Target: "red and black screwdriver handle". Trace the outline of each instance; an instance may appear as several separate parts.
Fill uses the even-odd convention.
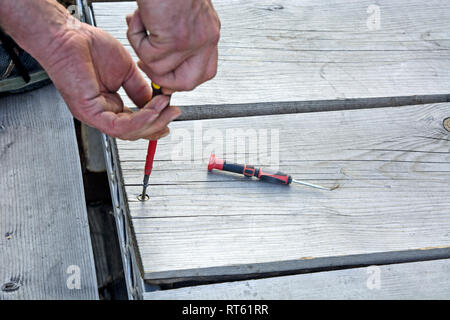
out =
[[[245,176],[250,177],[254,176],[263,181],[273,183],[280,184],[284,184],[288,185],[293,181],[291,176],[281,172],[273,172],[265,169],[259,168],[255,168],[254,166],[231,163],[228,163],[224,160],[218,158],[217,159],[213,153],[210,158],[208,166],[208,170],[210,171],[214,169],[231,172],[239,174],[243,174]]]

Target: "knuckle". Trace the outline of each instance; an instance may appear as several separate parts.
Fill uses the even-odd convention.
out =
[[[167,73],[169,70],[165,67],[160,64],[156,63],[151,63],[149,64],[148,65],[148,70],[150,75],[155,76],[161,76]]]
[[[129,42],[133,49],[137,52],[141,51],[141,40],[138,35],[137,35],[134,33],[129,29],[128,28],[126,35]]]
[[[194,89],[195,89],[196,85],[194,82],[195,81],[185,81],[180,84],[180,87],[183,92],[184,91],[190,91]]]
[[[143,61],[142,59],[142,63],[139,67],[150,77],[157,76],[161,76],[168,72],[168,71],[164,70],[167,68],[161,64],[156,62],[156,63],[150,60]]]
[[[151,130],[152,129],[150,133],[152,135],[154,135],[159,131],[166,126],[166,122],[165,124],[164,121],[160,119],[159,119],[153,123]]]
[[[221,31],[221,28],[222,24],[220,19],[218,15],[216,13],[216,19],[219,31],[220,29]]]
[[[189,35],[184,36],[178,35],[175,40],[173,44],[173,49],[177,51],[184,51],[190,49],[191,45],[191,43]]]
[[[184,24],[182,24],[175,26],[171,31],[171,41],[166,43],[165,46],[168,51],[183,51],[189,49],[191,45],[192,34],[191,34],[189,26],[188,26]]]
[[[126,137],[128,138],[123,140],[134,141],[135,141],[139,139],[139,137],[135,135],[131,135],[133,136]]]
[[[133,141],[133,135],[132,135],[128,132],[124,132],[118,136],[118,138],[124,140]]]
[[[109,136],[113,138],[118,138],[118,134],[113,130],[111,129],[107,129],[103,131]]]
[[[218,28],[214,28],[210,36],[210,41],[213,45],[217,45],[220,39],[220,27]]]
[[[114,129],[110,131],[112,132],[111,133],[110,136],[114,138],[117,138],[124,139],[125,135],[122,131],[121,133],[120,130]]]
[[[205,29],[201,29],[198,33],[197,38],[197,40],[199,47],[210,41],[211,41],[211,33],[206,27]]]
[[[134,35],[130,29],[131,28],[128,28],[126,34],[127,38],[132,46],[134,45],[135,39]]]
[[[155,68],[155,64],[153,60],[151,55],[147,54],[144,52],[140,52],[139,51],[138,56],[142,63],[141,64],[143,68],[143,71],[148,72],[153,72],[154,68]]]
[[[212,79],[216,76],[217,72],[217,67],[212,68],[208,69],[207,74],[206,72],[206,76],[207,80],[211,80]]]
[[[117,119],[113,120],[113,121],[111,126],[105,130],[105,133],[114,138],[124,139],[124,136],[126,136],[127,130],[124,130],[124,128],[118,126],[116,121]]]
[[[154,135],[158,133],[158,132],[162,130],[168,125],[168,121],[164,119],[158,118],[153,124],[151,127],[151,131],[149,131],[149,135]]]

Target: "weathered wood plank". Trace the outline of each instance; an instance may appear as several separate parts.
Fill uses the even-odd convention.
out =
[[[255,273],[335,265],[376,263],[378,253],[395,253],[429,247],[446,247],[450,245],[450,211],[450,133],[444,129],[443,120],[450,116],[450,103],[392,108],[370,109],[255,117],[178,122],[171,124],[172,135],[159,141],[151,181],[151,201],[143,203],[135,199],[141,190],[143,163],[147,145],[145,141],[127,142],[117,141],[129,210],[146,278],[151,280],[181,277],[222,276],[241,273]],[[339,188],[330,193],[298,186],[276,186],[221,172],[208,173],[206,167],[210,152],[214,151],[227,159],[267,166],[277,166],[297,178],[329,186],[340,184]],[[227,129],[252,129],[244,133],[244,140],[227,139]],[[179,156],[182,147],[186,147],[185,158]],[[270,157],[264,157],[266,142]],[[333,262],[332,257],[340,257],[339,262]],[[450,250],[443,250],[442,255],[448,255]],[[406,260],[414,259],[412,253]]]
[[[331,109],[379,106],[387,106],[397,103],[384,97],[403,97],[403,104],[416,104],[418,100],[432,103],[436,97],[442,101],[448,101],[450,82],[450,2],[443,0],[421,1],[376,1],[380,12],[380,28],[374,30],[366,24],[377,14],[367,9],[374,4],[369,0],[355,2],[348,0],[306,1],[284,0],[269,4],[258,1],[228,0],[215,0],[214,4],[222,21],[222,33],[219,45],[219,70],[215,79],[188,93],[178,93],[173,96],[172,104],[182,106],[201,106],[201,112],[216,117],[221,116],[276,113],[278,109],[284,113],[307,111],[318,108]],[[124,44],[136,58],[126,38],[125,16],[135,10],[136,3],[94,3],[98,26],[110,32]],[[183,108],[188,119],[199,118],[197,108]],[[327,100],[318,106],[316,100]],[[125,100],[131,105],[130,99]]]
[[[0,99],[0,195],[0,287],[0,299],[98,299],[97,285],[83,187],[77,144],[72,117],[61,97],[52,85],[41,89],[24,94],[10,96]],[[79,275],[79,289],[76,280]]]
[[[250,299],[254,300],[299,299],[450,299],[450,260],[435,260],[431,261],[367,267],[281,277],[207,285],[170,290],[150,292],[144,294],[144,299],[151,300],[229,300]]]

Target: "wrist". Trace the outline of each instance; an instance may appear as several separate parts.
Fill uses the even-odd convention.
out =
[[[47,60],[61,45],[70,34],[76,31],[74,19],[64,7],[54,0],[0,0],[0,25],[16,42],[21,47],[35,58],[41,63]]]

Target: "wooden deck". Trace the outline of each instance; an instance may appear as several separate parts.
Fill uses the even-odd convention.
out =
[[[379,30],[368,30],[367,21],[371,14],[366,12],[373,1],[328,0],[324,1],[306,0],[282,0],[273,5],[254,0],[215,0],[214,4],[222,21],[221,38],[219,45],[219,71],[215,78],[192,92],[178,93],[172,97],[172,104],[183,107],[184,114],[181,119],[194,118],[240,116],[320,110],[329,110],[433,102],[449,100],[450,73],[448,69],[450,40],[448,36],[450,25],[450,5],[446,0],[379,1],[381,22]],[[125,16],[136,9],[136,2],[94,3],[97,24],[120,40],[132,55],[136,57],[126,38]],[[122,91],[122,95],[129,105],[134,105]]]
[[[141,190],[143,158],[147,147],[145,140],[133,143],[118,141],[119,156],[128,204],[146,279],[152,279],[256,273],[308,268],[319,259],[317,267],[329,267],[328,258],[340,256],[340,264],[356,265],[374,261],[372,255],[381,252],[393,252],[449,245],[450,222],[448,208],[450,204],[450,141],[448,132],[442,127],[442,120],[449,114],[450,104],[441,104],[369,110],[358,110],[210,120],[177,122],[171,126],[172,136],[160,141],[152,176],[151,201],[143,203],[135,199]],[[274,159],[259,159],[247,148],[244,157],[236,156],[237,149],[229,149],[230,143],[217,142],[229,128],[238,129],[252,128],[253,132],[235,141],[252,141],[251,136],[266,131],[269,137],[276,135],[279,140],[279,168],[299,179],[331,187],[339,183],[339,188],[330,192],[298,186],[275,186],[231,174],[207,171],[208,150],[226,148],[219,154],[226,159],[244,161],[268,167]],[[213,129],[218,138],[212,143],[203,142],[202,158],[194,160],[173,158],[183,144],[199,146]],[[194,133],[196,125],[202,125],[203,133]]]
[[[250,283],[259,284],[257,297],[331,297],[349,298],[363,296],[370,298],[448,298],[448,260],[436,260],[450,258],[450,126],[443,125],[450,115],[450,4],[445,1],[377,1],[381,22],[379,29],[367,25],[371,1],[280,1],[275,5],[262,4],[258,1],[213,1],[222,21],[222,36],[219,48],[219,70],[216,78],[192,92],[174,94],[172,104],[181,106],[184,112],[183,120],[171,124],[172,134],[159,142],[150,184],[151,201],[143,203],[138,201],[147,141],[126,142],[118,140],[112,165],[117,168],[121,208],[128,217],[130,240],[141,276],[148,283],[171,283],[187,280],[225,281],[383,264],[382,275],[392,280],[376,295],[362,294],[360,268],[281,277],[144,294],[146,298],[191,298],[206,297],[225,298],[242,291]],[[299,179],[328,186],[340,185],[330,193],[299,186],[275,186],[225,173],[207,173],[206,166],[211,151],[224,159],[281,169]],[[94,4],[97,25],[113,34],[129,48],[126,38],[125,15],[135,10],[136,4],[130,3]],[[430,280],[428,290],[420,290],[420,274],[427,269],[443,286]],[[293,284],[287,293],[276,291],[269,295],[263,292],[287,282]],[[330,293],[324,282],[331,278],[344,285]],[[294,285],[304,281],[306,286],[299,288]]]
[[[427,261],[362,268],[340,270],[254,280],[188,287],[179,289],[149,292],[144,294],[145,299],[150,300],[212,300],[216,299],[239,300],[266,300],[330,299],[336,300],[347,299],[431,299],[448,299],[450,290],[450,259]],[[371,277],[379,272],[381,282],[371,282]]]
[[[97,283],[86,209],[78,148],[75,134],[73,118],[53,84],[45,87],[28,93],[9,96],[0,99],[0,225],[0,300],[9,299],[98,299]]]

